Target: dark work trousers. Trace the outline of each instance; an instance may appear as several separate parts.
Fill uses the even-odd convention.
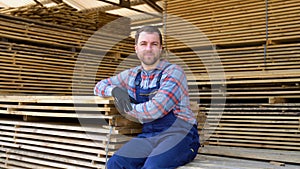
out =
[[[109,160],[107,164],[108,169],[173,169],[183,165],[193,160],[196,156],[200,145],[198,132],[196,124],[195,126],[175,116],[172,110],[168,114],[161,118],[143,124],[142,133],[128,142],[117,151]],[[139,72],[135,80],[136,86],[136,99],[137,103],[142,103],[151,99],[160,86],[160,80],[163,71],[159,74],[156,87],[145,89],[140,88],[141,76]]]

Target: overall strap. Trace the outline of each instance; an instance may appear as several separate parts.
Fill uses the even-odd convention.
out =
[[[168,64],[159,74],[157,78],[156,85],[157,89],[158,88],[160,87],[160,81],[163,73],[168,67],[172,65],[173,64]],[[142,80],[141,75],[141,71],[139,71],[135,79],[135,86],[136,88],[139,87]]]
[[[160,73],[157,78],[156,86],[158,90],[160,87],[160,82],[163,72],[170,66],[172,65],[170,64],[168,64]]]
[[[135,91],[136,99],[135,99],[131,99],[131,102],[134,103],[141,103],[145,102],[149,100],[150,97],[151,99],[153,95],[154,96],[152,92],[153,92],[157,91],[160,87],[160,81],[163,73],[166,68],[172,64],[169,64],[161,71],[157,77],[156,86],[154,87],[143,89],[141,88],[140,84],[142,80],[141,74],[141,70],[140,73],[139,71],[135,79]],[[134,102],[133,100],[134,100],[136,101]]]

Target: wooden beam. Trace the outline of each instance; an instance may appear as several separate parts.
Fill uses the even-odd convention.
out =
[[[143,0],[145,3],[158,12],[161,13],[163,12],[163,9],[152,0]]]
[[[129,8],[131,5],[130,0],[119,0],[119,5],[123,7]]]
[[[138,12],[142,13],[156,17],[163,17],[159,15],[157,15],[150,13],[137,9],[130,7],[125,7],[125,8]],[[100,1],[110,4],[121,7],[124,7],[120,5],[120,4],[108,1],[109,0],[97,0]]]
[[[63,3],[63,0],[50,0],[53,2],[57,4]]]
[[[43,7],[43,4],[37,0],[34,0],[34,2],[42,7]]]

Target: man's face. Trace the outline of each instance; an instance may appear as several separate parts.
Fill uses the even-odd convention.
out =
[[[159,35],[157,32],[151,33],[145,32],[141,32],[138,39],[137,43],[135,46],[135,50],[138,57],[142,63],[142,65],[145,69],[149,68],[153,68],[159,63],[162,47],[160,43],[160,40]]]

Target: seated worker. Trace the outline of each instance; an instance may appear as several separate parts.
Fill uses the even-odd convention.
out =
[[[142,133],[132,139],[125,144],[107,161],[107,169],[173,169],[188,163],[196,157],[200,144],[196,120],[190,106],[186,76],[182,68],[161,58],[162,48],[162,36],[160,31],[156,27],[150,26],[144,26],[137,31],[135,38],[135,51],[137,56],[141,63],[141,65],[124,71],[112,77],[103,80],[97,83],[94,89],[94,94],[103,97],[110,96],[114,97],[116,107],[121,114],[130,119],[134,119],[142,124]]]

